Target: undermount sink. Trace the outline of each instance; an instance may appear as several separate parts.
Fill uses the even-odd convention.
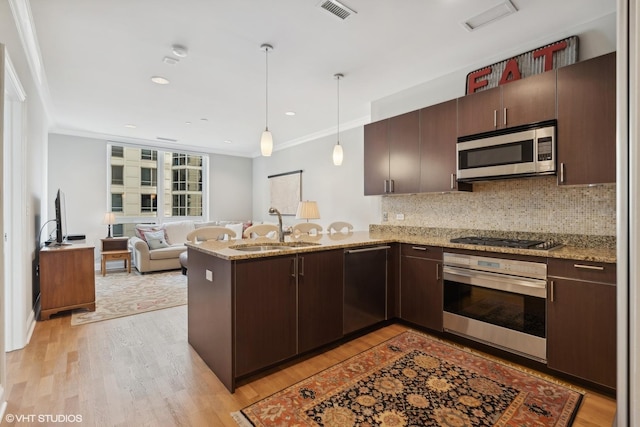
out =
[[[249,244],[245,244],[229,246],[229,249],[231,249],[248,252],[260,252],[276,250],[284,250],[290,248],[313,246],[318,245],[318,243],[307,242],[301,241],[295,242],[279,242],[269,243]]]

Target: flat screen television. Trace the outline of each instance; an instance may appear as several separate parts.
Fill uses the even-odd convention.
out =
[[[59,189],[58,189],[55,201],[55,210],[56,232],[55,245],[62,245],[66,243],[66,216],[65,197],[63,192]]]

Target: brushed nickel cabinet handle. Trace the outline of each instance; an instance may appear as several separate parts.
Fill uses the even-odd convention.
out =
[[[550,300],[553,304],[554,301],[554,280],[550,281]]]
[[[291,261],[291,277],[295,278],[296,277],[297,269],[297,262],[296,258],[292,258]]]
[[[560,183],[564,183],[565,179],[564,178],[564,163],[560,163]]]
[[[602,266],[596,266],[580,264],[574,264],[574,268],[591,270],[604,271],[605,268]]]
[[[411,249],[416,250],[422,251],[426,251],[429,250],[425,247],[417,246],[412,246]]]
[[[503,111],[503,123],[506,127],[507,123],[507,108],[505,107]]]
[[[455,181],[456,175],[452,173],[451,176],[450,187],[452,190],[455,189],[455,185],[456,179]]]
[[[300,269],[299,276],[304,276],[304,257],[299,257],[300,261],[300,266],[299,271]]]
[[[497,126],[497,110],[494,109],[493,116],[493,123],[495,129]]]
[[[388,192],[393,193],[394,193],[394,181],[392,178],[390,181],[389,179],[390,186],[389,184],[390,191]]]
[[[440,268],[439,264],[436,264],[436,279],[437,281],[440,280]]]

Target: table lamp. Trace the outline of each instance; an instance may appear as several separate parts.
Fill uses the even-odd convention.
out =
[[[308,223],[310,219],[320,219],[319,210],[317,204],[317,202],[313,201],[300,201],[298,206],[296,215],[296,219],[306,219]]]
[[[111,231],[111,225],[116,223],[115,222],[115,214],[112,212],[106,212],[104,216],[103,223],[108,225],[108,234],[107,238],[112,238]]]

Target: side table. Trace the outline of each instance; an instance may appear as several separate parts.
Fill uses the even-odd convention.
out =
[[[131,270],[131,252],[127,247],[128,241],[128,237],[122,238],[109,238],[101,239],[102,244],[101,259],[101,272],[102,276],[106,276],[106,262],[109,261],[120,260],[124,261],[124,266],[130,274]]]

